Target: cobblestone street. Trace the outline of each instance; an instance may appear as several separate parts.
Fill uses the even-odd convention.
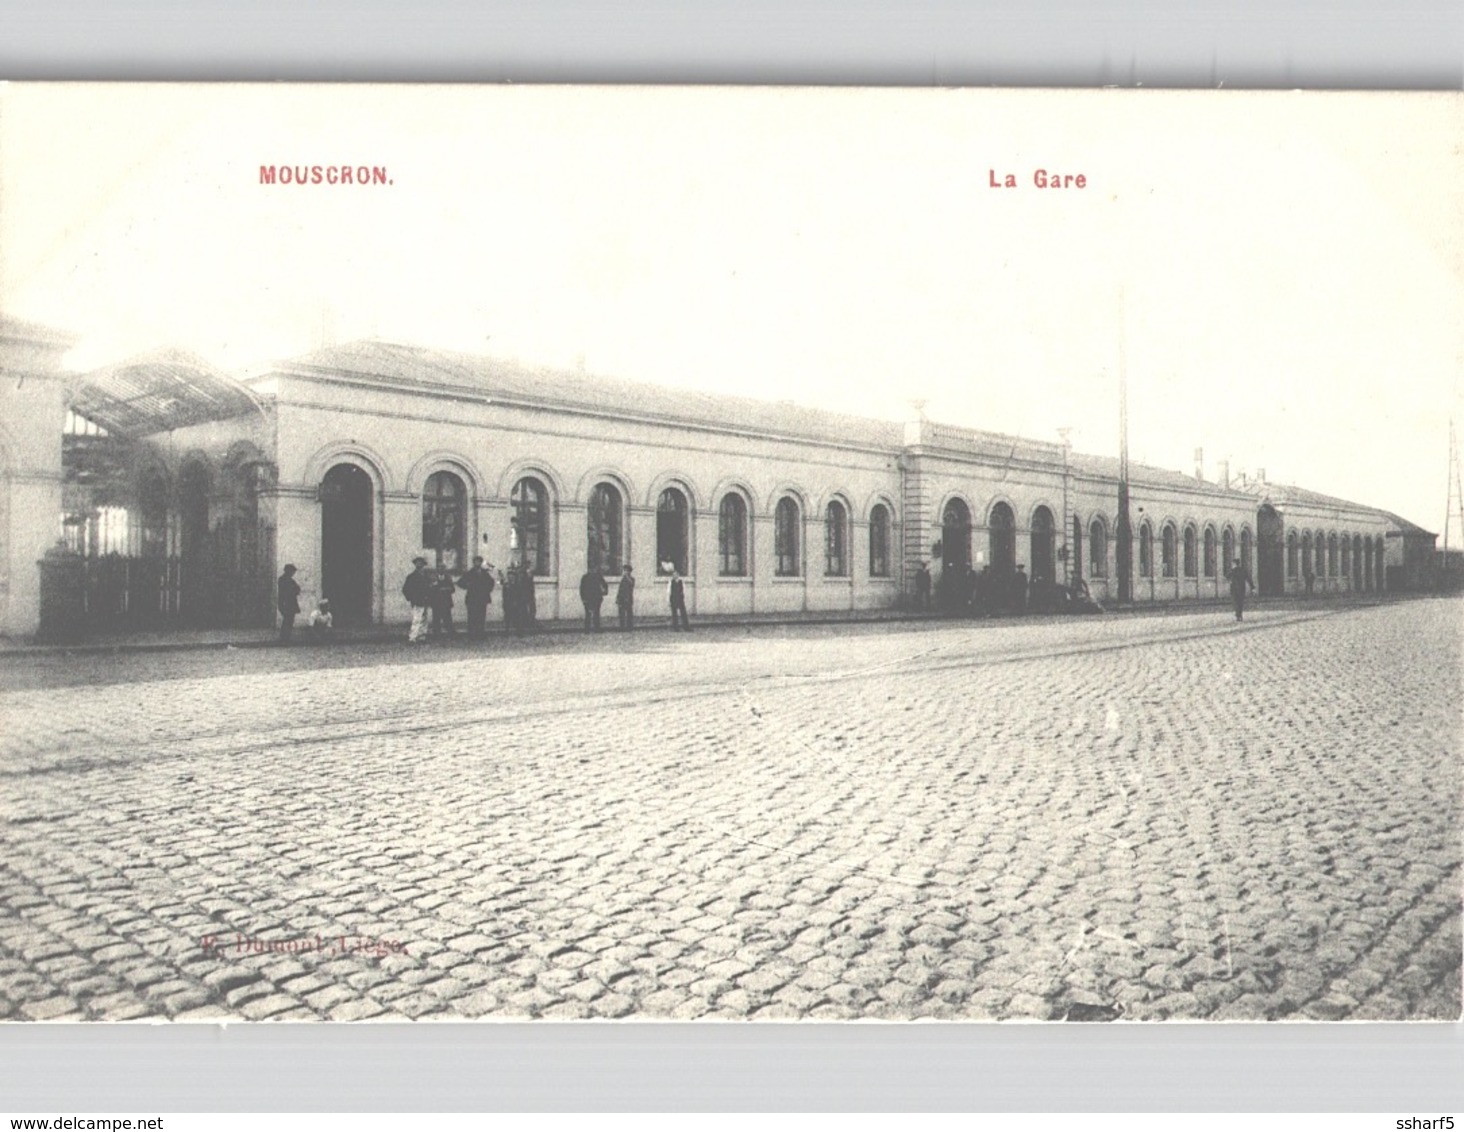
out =
[[[1458,1019],[1460,1012],[1461,611],[1460,601],[1424,600],[1361,609],[1259,610],[1238,626],[1225,611],[1058,621],[666,631],[493,641],[481,649],[392,646],[7,660],[1,666],[0,1016],[19,1019],[782,1018],[859,1019]]]

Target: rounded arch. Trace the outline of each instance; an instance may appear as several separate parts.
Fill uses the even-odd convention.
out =
[[[852,503],[849,493],[841,489],[832,489],[823,493],[817,501],[816,510],[819,515],[824,515],[830,503],[837,502],[843,506],[848,520],[852,522],[856,517],[857,513]]]
[[[1028,510],[1025,517],[1025,529],[1030,530],[1034,529],[1037,522],[1039,512],[1046,511],[1055,528],[1057,523],[1056,518],[1060,508],[1044,497],[1037,500]]]
[[[405,490],[414,495],[422,495],[429,476],[440,471],[450,471],[463,481],[469,492],[475,498],[483,498],[487,493],[487,484],[474,463],[470,459],[450,450],[438,450],[423,456],[413,464],[406,477]]]
[[[360,467],[372,480],[374,490],[379,493],[387,490],[392,480],[388,464],[382,456],[367,446],[351,442],[334,442],[319,449],[307,460],[303,483],[313,486],[318,485],[332,467],[344,463]]]
[[[246,439],[238,439],[230,445],[220,460],[220,466],[229,469],[236,469],[249,464],[272,463],[272,459],[253,441]]]
[[[501,473],[495,491],[496,497],[504,500],[508,499],[515,484],[527,477],[538,479],[544,484],[549,493],[551,507],[567,498],[563,478],[552,466],[543,461],[527,458],[512,461]]]
[[[716,483],[709,497],[711,506],[717,509],[726,495],[732,493],[741,495],[750,517],[756,513],[756,501],[758,497],[747,481],[737,477],[726,477]]]
[[[864,523],[869,521],[876,506],[883,505],[886,509],[891,523],[896,522],[897,513],[892,496],[881,490],[877,490],[866,497],[862,509],[857,513]]]
[[[620,493],[626,508],[632,506],[637,496],[631,478],[620,468],[610,465],[599,465],[586,472],[578,480],[572,502],[582,505],[589,503],[591,493],[598,484],[605,482],[612,484]]]
[[[958,493],[952,493],[943,499],[936,511],[938,525],[945,525],[949,519],[968,524],[972,523],[974,513],[966,497]]]
[[[177,461],[180,474],[184,468],[201,468],[212,480],[215,476],[217,471],[213,458],[201,448],[191,447],[181,454]]]
[[[645,506],[656,507],[662,492],[668,488],[676,488],[682,492],[693,512],[704,510],[704,500],[696,488],[690,476],[677,471],[662,472],[652,480],[645,497]]]
[[[808,503],[809,495],[806,490],[790,482],[785,481],[779,484],[766,496],[763,511],[767,514],[773,514],[779,500],[785,497],[791,497],[798,506],[802,515],[806,517],[809,512]]]
[[[997,516],[1005,516],[1010,518],[1011,529],[1016,530],[1016,516],[1019,510],[1012,499],[1004,494],[997,494],[992,496],[983,514],[983,522],[986,527],[991,528],[995,522],[1003,522]]]

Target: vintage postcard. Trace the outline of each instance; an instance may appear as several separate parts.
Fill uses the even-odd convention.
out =
[[[1464,520],[1454,427],[1464,358],[1464,104],[1460,95],[724,88],[18,84],[0,87],[0,1011],[5,1020],[1456,1020],[1461,1014],[1461,596]]]

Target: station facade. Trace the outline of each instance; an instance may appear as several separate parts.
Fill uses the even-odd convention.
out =
[[[394,623],[409,616],[399,588],[414,555],[457,573],[477,554],[501,568],[518,564],[533,575],[540,619],[579,618],[579,579],[588,569],[613,582],[627,563],[637,577],[639,612],[666,613],[665,575],[683,573],[692,616],[889,609],[911,604],[925,562],[937,602],[959,591],[960,578],[1027,576],[1035,592],[1081,579],[1100,603],[1117,598],[1118,462],[1046,443],[916,419],[901,425],[777,403],[672,390],[374,341],[337,345],[247,376],[220,373],[201,361],[169,350],[82,375],[60,368],[70,337],[7,319],[0,340],[4,378],[3,629],[12,636],[34,632],[42,607],[37,561],[59,544],[85,563],[87,618],[94,629],[180,624],[259,626],[273,624],[273,582],[285,563],[295,564],[306,601],[329,597],[341,624]],[[1214,480],[1134,464],[1129,470],[1134,602],[1223,597],[1229,564],[1244,560],[1263,594],[1428,588],[1434,536],[1384,511],[1255,478]]]

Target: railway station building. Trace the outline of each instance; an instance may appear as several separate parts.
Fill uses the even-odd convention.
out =
[[[62,368],[71,336],[9,318],[0,321],[0,477],[0,627],[11,637],[33,634],[42,620],[44,558],[64,562],[83,579],[86,628],[97,633],[171,625],[272,626],[275,580],[285,563],[295,564],[304,602],[329,597],[339,624],[403,623],[410,614],[399,590],[416,554],[457,573],[475,556],[532,573],[539,619],[579,619],[579,577],[589,569],[613,582],[628,563],[639,580],[638,611],[665,614],[664,574],[682,572],[692,616],[821,613],[909,607],[924,563],[938,598],[974,571],[1002,580],[1023,572],[1036,592],[1082,579],[1099,603],[1117,598],[1119,463],[1049,443],[915,419],[899,424],[777,403],[625,382],[379,341],[337,345],[243,375],[169,349],[82,374]],[[1252,477],[1215,477],[1130,465],[1133,601],[1147,603],[1224,597],[1229,564],[1244,560],[1264,595],[1429,588],[1435,536],[1383,510]]]

